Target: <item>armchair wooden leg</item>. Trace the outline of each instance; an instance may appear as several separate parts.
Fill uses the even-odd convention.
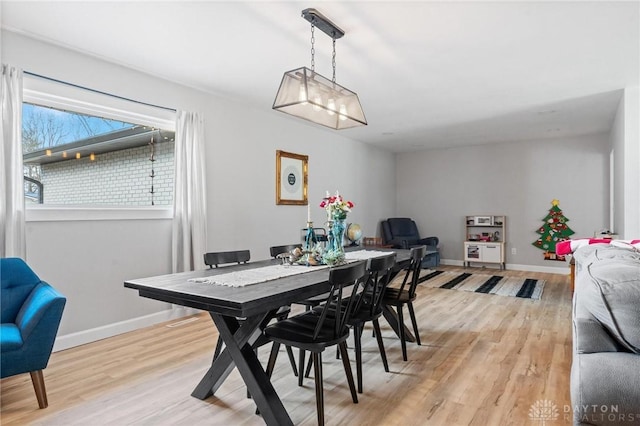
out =
[[[48,404],[45,385],[44,380],[43,371],[41,370],[31,371],[30,374],[38,403],[40,409],[47,408]]]

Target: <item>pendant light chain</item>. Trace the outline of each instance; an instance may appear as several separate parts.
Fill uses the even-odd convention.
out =
[[[314,55],[315,57],[315,50],[314,46],[315,42],[314,31],[315,26],[312,22],[311,27],[311,70],[315,72],[315,60]]]
[[[155,150],[154,133],[155,129],[152,129],[151,140],[149,144],[150,148],[150,156],[149,160],[151,163],[151,172],[149,176],[151,179],[151,187],[150,191],[151,197],[151,206],[155,205],[154,195],[156,192],[154,189],[154,179],[156,176],[154,168],[154,162],[156,161],[155,156]]]
[[[335,85],[336,79],[336,39],[334,35],[333,40],[333,47],[332,60],[333,76],[332,81]]]

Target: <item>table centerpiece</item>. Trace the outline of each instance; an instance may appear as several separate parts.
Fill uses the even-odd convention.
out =
[[[343,243],[345,230],[345,222],[347,215],[355,205],[350,201],[345,201],[337,190],[335,196],[331,196],[328,191],[319,206],[327,211],[327,225],[329,230],[328,235],[329,237],[327,246],[323,253],[323,263],[332,266],[338,265],[345,262],[345,255]]]

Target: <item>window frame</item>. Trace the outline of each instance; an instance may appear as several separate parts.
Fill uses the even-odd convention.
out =
[[[176,111],[172,109],[157,107],[67,84],[35,76],[23,75],[23,103],[29,103],[121,121],[145,125],[172,131],[176,129]],[[173,206],[125,206],[113,205],[109,206],[95,205],[54,205],[25,203],[25,218],[26,222],[63,221],[145,219],[171,219],[173,215]]]

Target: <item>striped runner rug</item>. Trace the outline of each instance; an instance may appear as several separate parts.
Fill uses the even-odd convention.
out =
[[[450,289],[481,293],[524,298],[528,298],[537,300],[541,298],[545,282],[544,280],[525,278],[506,277],[495,275],[491,275],[464,273],[449,271],[444,271],[422,270],[419,281],[429,288],[437,288]]]

